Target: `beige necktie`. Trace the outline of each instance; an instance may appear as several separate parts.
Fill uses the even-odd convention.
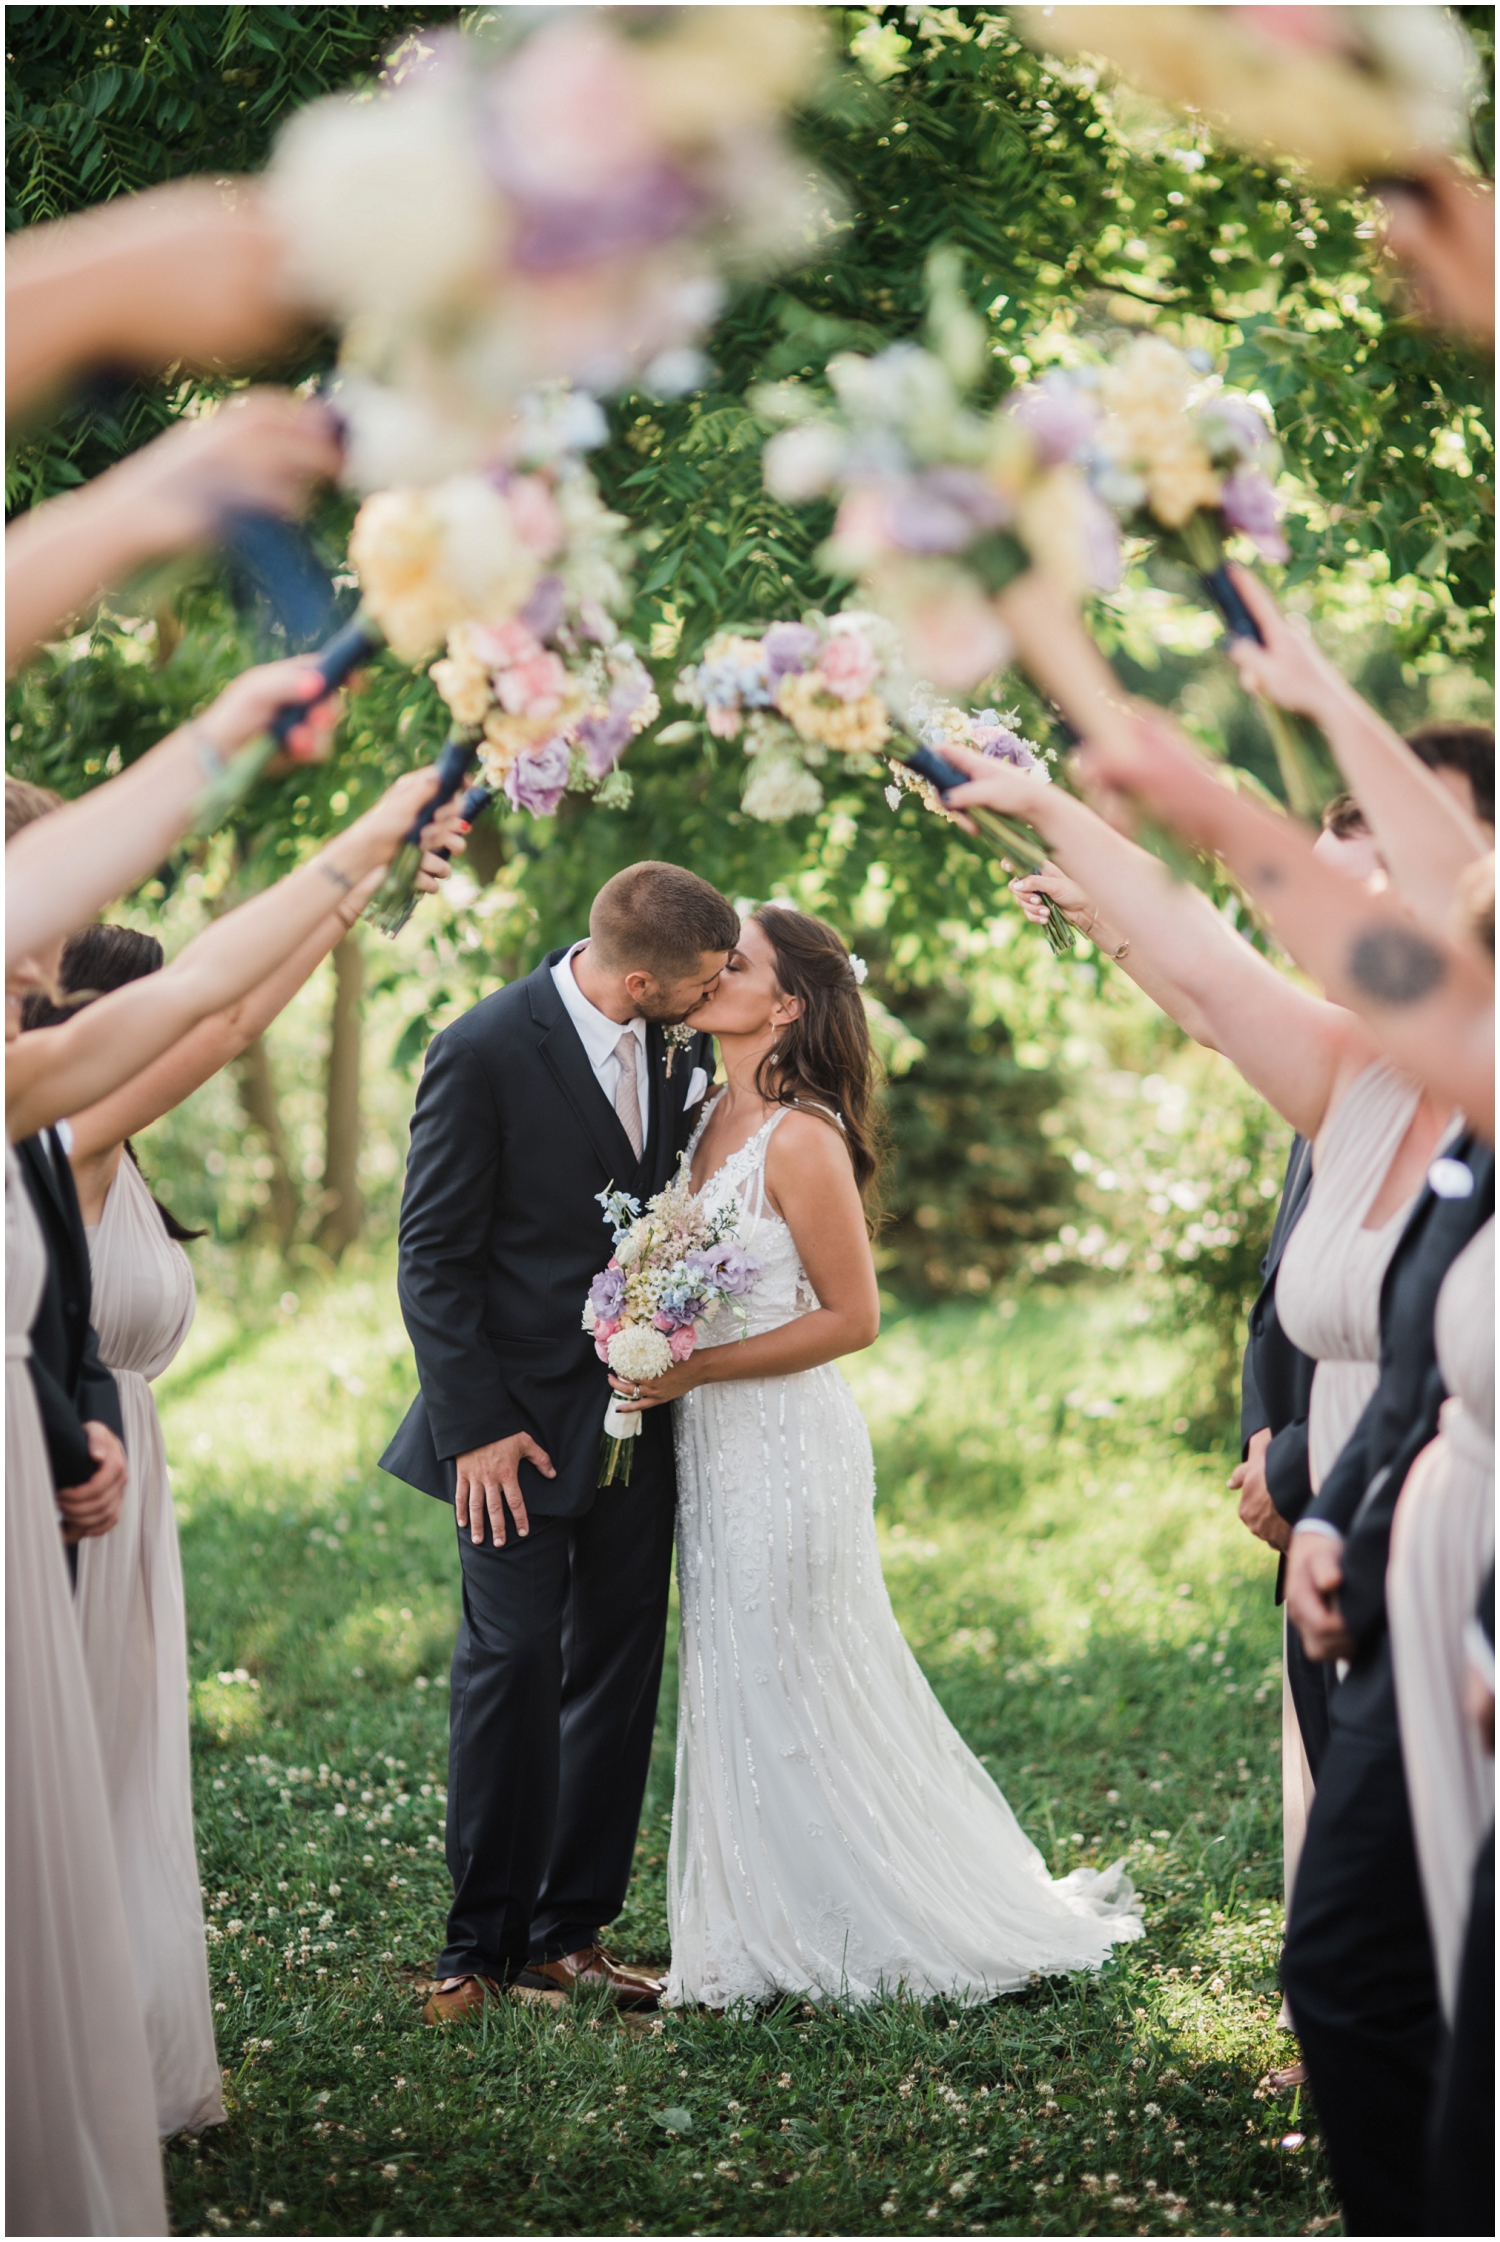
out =
[[[637,1071],[637,1040],[628,1029],[620,1038],[615,1050],[620,1069],[615,1095],[615,1109],[638,1160],[642,1152],[643,1132],[639,1101]]]

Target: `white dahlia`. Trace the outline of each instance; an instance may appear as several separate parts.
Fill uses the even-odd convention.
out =
[[[672,1368],[673,1358],[667,1337],[650,1324],[628,1325],[615,1333],[608,1343],[608,1365],[620,1378],[638,1383],[653,1380],[666,1374]]]

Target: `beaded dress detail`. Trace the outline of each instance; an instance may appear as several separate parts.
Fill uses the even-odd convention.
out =
[[[1120,1864],[1054,1881],[993,1781],[947,1719],[899,1629],[881,1573],[875,1529],[873,1460],[864,1418],[837,1368],[828,1364],[808,1372],[700,1386],[673,1405],[678,1477],[678,1577],[682,1617],[676,1786],[667,1888],[672,1954],[667,2001],[720,2007],[792,1993],[866,2000],[898,1990],[976,2000],[1026,1985],[1033,1975],[1099,1968],[1114,1943],[1141,1935],[1135,1896]],[[765,1158],[783,1109],[709,1179],[699,1197],[710,1210],[734,1203],[739,1240],[763,1267],[740,1316],[727,1302],[709,1320],[702,1344],[726,1344],[782,1325],[818,1307],[789,1229],[766,1199]]]

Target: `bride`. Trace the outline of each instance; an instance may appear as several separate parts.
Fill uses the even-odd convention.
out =
[[[747,1299],[748,1329],[730,1305],[717,1311],[693,1357],[641,1389],[613,1380],[624,1407],[674,1404],[679,1497],[678,1572],[682,1617],[677,1771],[668,1883],[672,1952],[666,2002],[714,2006],[793,1994],[866,2000],[897,1991],[975,2000],[1025,1985],[1032,1975],[1099,1967],[1114,1943],[1141,1935],[1134,1894],[1120,1867],[1053,1880],[995,1784],[944,1715],[897,1625],[881,1573],[873,1516],[874,1474],[867,1426],[834,1361],[869,1346],[879,1330],[878,1288],[861,1197],[877,1170],[871,1135],[872,1057],[851,958],[828,925],[787,907],[770,906],[748,919],[717,988],[692,1019],[717,1037],[728,1082],[706,1110],[689,1148],[692,1185],[711,1207],[734,1202],[739,1239],[763,1269]]]

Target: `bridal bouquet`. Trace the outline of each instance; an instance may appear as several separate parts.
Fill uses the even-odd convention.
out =
[[[1035,569],[1071,602],[1119,581],[1117,528],[1070,455],[1006,406],[981,411],[964,402],[962,378],[973,358],[903,342],[873,357],[842,354],[828,364],[831,407],[800,383],[761,389],[754,400],[764,417],[784,424],[765,446],[765,478],[772,495],[793,504],[829,493],[839,500],[833,532],[821,556],[831,572],[857,576],[864,601],[896,624],[917,669],[946,690],[967,691],[1010,660],[1011,643],[993,596]]]
[[[734,1235],[734,1209],[728,1205],[708,1214],[694,1200],[685,1161],[671,1184],[641,1208],[639,1201],[622,1191],[606,1191],[596,1195],[613,1234],[614,1250],[607,1265],[593,1278],[583,1310],[583,1328],[592,1334],[597,1354],[617,1376],[637,1383],[664,1376],[674,1363],[688,1360],[698,1343],[700,1319],[720,1303],[741,1303],[760,1275],[760,1263],[743,1251]],[[639,1431],[639,1416],[621,1413],[613,1393],[604,1419],[599,1486],[629,1482],[632,1457],[630,1443]]]
[[[761,631],[725,630],[711,638],[700,661],[679,673],[677,701],[700,712],[712,737],[740,741],[752,764],[743,793],[743,808],[750,817],[770,823],[817,811],[824,797],[815,772],[834,755],[871,774],[893,730],[887,701],[906,688],[899,647],[891,626],[875,614],[851,611],[829,617],[813,612],[799,622],[778,622]]]
[[[342,328],[340,407],[351,425],[346,477],[358,489],[437,480],[494,454],[517,397],[536,382],[565,378],[605,391],[639,380],[663,394],[680,393],[703,378],[696,343],[722,305],[722,274],[758,275],[799,260],[825,232],[835,199],[784,138],[783,112],[815,92],[826,65],[827,37],[818,9],[726,7],[483,10],[464,32],[417,30],[394,53],[379,87],[319,100],[293,118],[276,148],[264,190],[288,242],[287,284],[314,313]]]

